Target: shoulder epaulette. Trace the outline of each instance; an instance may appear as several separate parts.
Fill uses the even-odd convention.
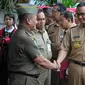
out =
[[[48,28],[52,26],[59,26],[56,22],[52,22],[48,27]]]
[[[53,21],[52,23],[50,23],[48,27],[49,27],[55,24],[54,23]]]
[[[78,27],[78,25],[74,25],[74,26],[69,29],[72,29]]]

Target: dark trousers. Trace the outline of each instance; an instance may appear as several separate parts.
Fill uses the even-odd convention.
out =
[[[60,85],[68,85],[68,79],[60,79]]]
[[[0,85],[7,85],[8,83],[8,71],[7,67],[2,67],[0,70],[1,70],[0,73]]]
[[[59,72],[55,71],[57,70],[52,70],[51,73],[51,85],[59,85],[59,80],[60,82],[59,74],[60,76]]]
[[[54,70],[52,70],[51,73],[51,85],[68,85],[68,79],[65,78],[61,79],[60,78],[60,72],[58,72]]]
[[[8,85],[40,85],[38,80],[36,80],[38,79],[30,76],[27,76],[23,74],[13,73],[12,72],[9,76],[9,80]]]

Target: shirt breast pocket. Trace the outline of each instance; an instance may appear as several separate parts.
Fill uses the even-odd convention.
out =
[[[47,47],[48,51],[51,51],[51,42],[52,41],[48,40],[45,42],[47,43]]]
[[[45,50],[44,45],[42,39],[39,39],[38,37],[37,41],[38,47],[40,51],[44,51]]]

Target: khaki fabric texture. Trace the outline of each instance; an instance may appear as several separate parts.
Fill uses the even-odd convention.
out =
[[[85,85],[85,83],[83,84],[82,83],[82,78],[84,82],[85,82],[85,66],[82,66],[71,62],[69,65],[68,79],[68,85],[80,85]]]
[[[33,62],[33,58],[34,59],[38,57],[41,56],[40,50],[39,52],[37,45],[36,44],[36,39],[34,39],[30,36],[35,35],[27,29],[27,28],[22,25],[21,25],[17,28],[19,28],[13,36],[12,35],[10,46],[9,53],[10,51],[9,56],[8,67],[9,71],[14,72],[18,72],[23,73],[27,75],[30,75],[28,74],[32,75],[36,75],[40,73],[39,70],[38,65],[37,67],[36,63]],[[18,67],[20,68],[15,68]]]
[[[59,25],[54,22],[54,23],[51,24],[48,28],[48,34],[50,39],[52,43],[52,57],[53,59],[57,59],[58,53],[58,52],[60,49],[60,45],[62,40],[64,36],[63,35],[64,32],[63,31],[60,27]]]
[[[84,38],[85,34],[85,27],[84,27],[81,25],[77,26],[75,26],[75,27],[67,31],[69,32],[66,33],[66,37],[65,35],[63,42],[61,46],[61,49],[68,51],[71,51],[71,54],[69,58],[74,60],[81,61],[85,61],[85,36]]]
[[[31,36],[34,37],[36,40],[37,44],[40,51],[44,57],[50,60],[52,56],[51,49],[51,40],[50,42],[49,37],[45,29],[42,31],[40,31],[36,29],[35,32],[36,30],[35,35]]]
[[[35,29],[37,30],[34,30],[35,35],[31,37],[34,37],[36,39],[37,45],[40,51],[43,56],[44,57],[49,60],[50,60],[52,56],[51,49],[51,41],[50,41],[47,33],[45,29],[44,30],[44,27],[42,31]],[[40,70],[40,77],[39,75],[38,79],[40,83],[40,85],[48,85],[48,83],[51,83],[48,81],[51,81],[50,78],[49,79],[48,77],[49,74],[50,76],[49,72],[50,70],[42,68],[43,67],[39,66]],[[47,84],[45,84],[46,79],[47,77],[48,79],[47,81]]]

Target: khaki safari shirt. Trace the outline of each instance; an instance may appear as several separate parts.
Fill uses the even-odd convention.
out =
[[[52,57],[53,59],[57,59],[58,53],[58,52],[60,49],[59,50],[60,46],[60,45],[64,36],[63,28],[62,30],[61,27],[55,22],[53,22],[48,28],[48,34],[50,39],[52,43]]]
[[[68,58],[71,59],[78,61],[85,61],[85,27],[81,26],[83,25],[78,25],[68,30],[66,34],[62,43],[61,48],[62,49],[68,52],[70,51],[71,53],[70,57]]]
[[[50,42],[49,37],[45,29],[43,27],[43,30],[37,30],[39,29],[34,30],[35,35],[31,36],[35,38],[36,38],[38,47],[40,51],[44,57],[50,60],[52,56],[51,49],[51,40]]]

